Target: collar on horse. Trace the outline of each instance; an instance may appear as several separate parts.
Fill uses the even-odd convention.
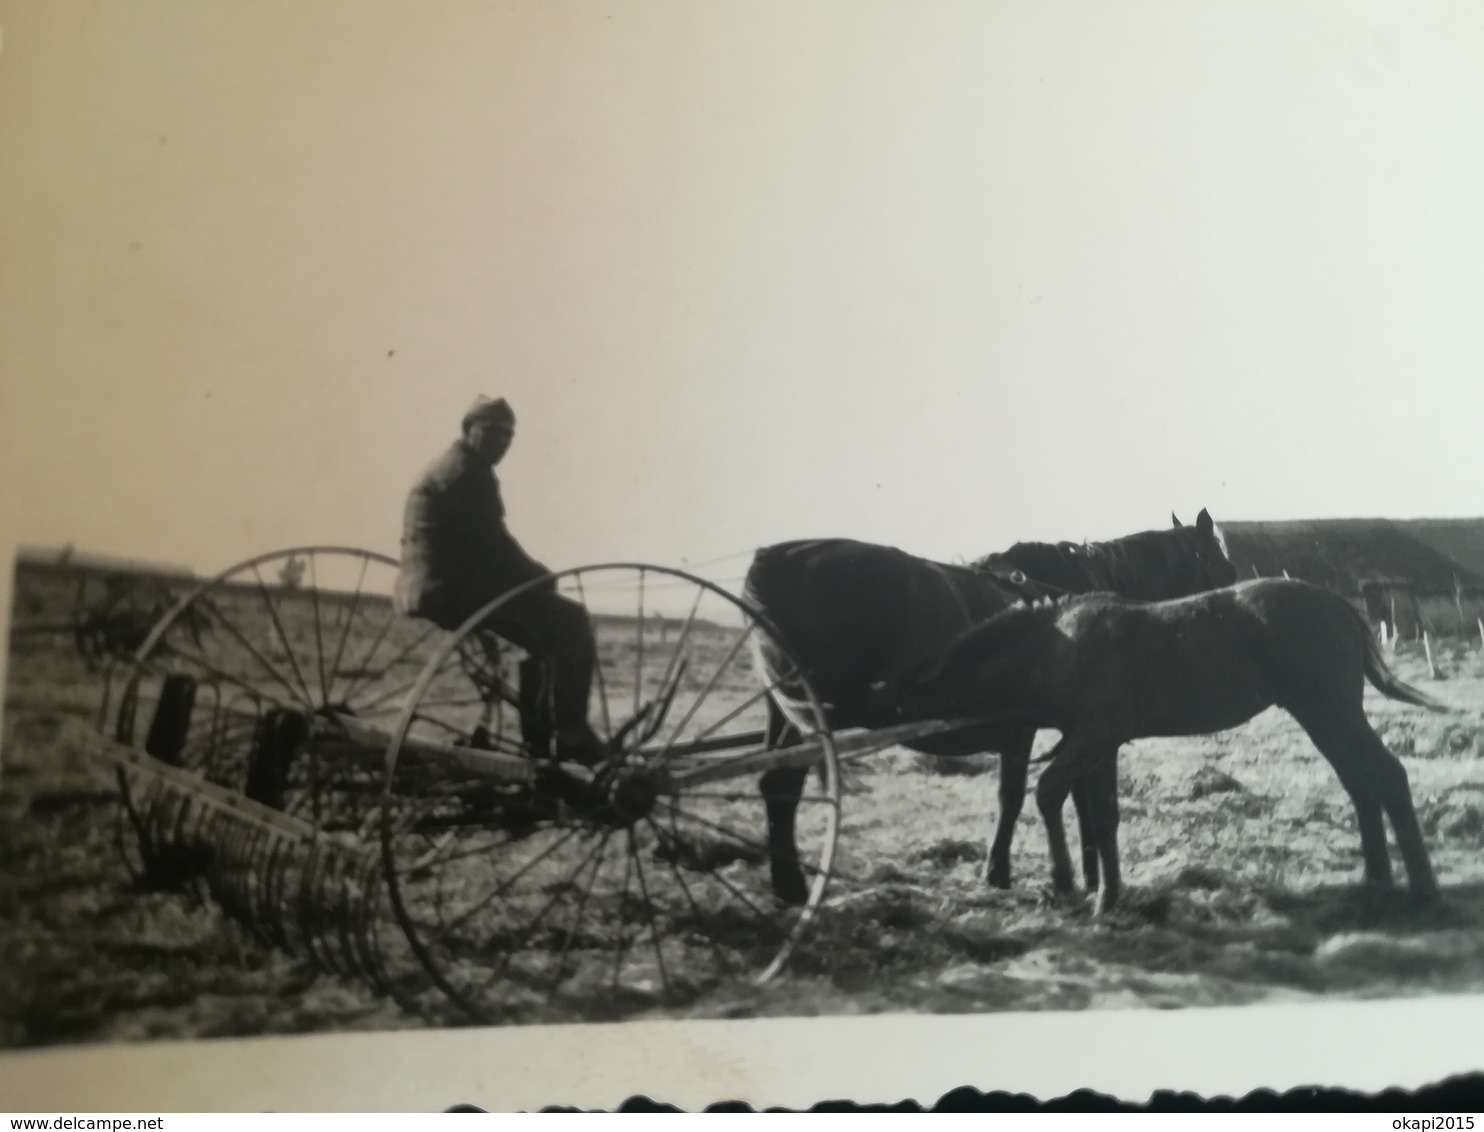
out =
[[[964,572],[977,579],[989,580],[1010,591],[1025,603],[1030,604],[1050,598],[1064,598],[1073,592],[1042,581],[1029,578],[1021,569],[1005,570],[987,566],[947,566],[936,564],[967,614],[963,597],[951,580],[953,572]]]
[[[1061,597],[1069,596],[1073,592],[1043,581],[1030,579],[1022,570],[1017,569],[1006,571],[986,566],[970,571],[977,576],[990,578],[1003,585],[1028,602],[1043,599],[1048,596]]]

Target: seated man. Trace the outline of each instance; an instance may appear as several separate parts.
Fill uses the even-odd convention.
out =
[[[503,592],[550,572],[530,557],[507,531],[495,469],[513,440],[515,417],[506,400],[480,397],[464,416],[461,437],[425,471],[408,496],[404,520],[403,558],[393,600],[400,614],[427,619],[450,632]],[[587,722],[588,701],[595,660],[594,634],[583,607],[558,595],[552,582],[531,588],[493,615],[486,627],[551,665],[558,758],[594,765],[606,757],[604,746]]]

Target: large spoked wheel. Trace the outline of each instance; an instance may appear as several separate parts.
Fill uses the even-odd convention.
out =
[[[379,975],[370,913],[354,895],[380,879],[375,847],[384,738],[429,656],[447,635],[435,627],[398,616],[391,603],[397,560],[359,549],[313,546],[277,551],[247,560],[188,590],[152,629],[132,659],[111,673],[99,723],[116,741],[283,816],[282,835],[200,804],[149,776],[121,769],[120,845],[136,876],[156,882],[200,866],[200,846],[208,846],[216,863],[206,876],[220,900],[263,936],[332,970]],[[305,830],[315,839],[312,852],[304,852]]]
[[[541,1021],[673,1010],[726,986],[761,982],[779,970],[823,898],[836,848],[841,790],[834,741],[822,706],[761,614],[707,581],[664,567],[622,564],[570,569],[512,590],[473,615],[431,656],[397,720],[387,753],[382,835],[384,865],[392,906],[416,957],[437,989],[477,1021]],[[768,696],[759,649],[791,684],[811,770],[793,821],[807,895],[788,904],[773,893],[766,816]],[[596,766],[566,760],[551,734],[563,720],[562,699],[584,683],[581,663],[562,672],[542,661],[557,644],[570,651],[584,639],[594,645],[587,715],[605,750]],[[483,657],[481,680],[501,693],[467,703],[472,653]]]

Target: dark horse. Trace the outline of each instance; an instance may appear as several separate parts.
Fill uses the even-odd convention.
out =
[[[831,728],[874,728],[902,721],[873,688],[938,658],[961,632],[1010,607],[1052,594],[1106,590],[1148,600],[1180,596],[1229,584],[1237,577],[1205,510],[1192,528],[1173,518],[1172,529],[1142,532],[1104,543],[1021,543],[962,568],[933,562],[890,547],[842,539],[785,542],[761,549],[755,555],[744,584],[744,596],[765,614],[823,703]],[[967,729],[910,743],[910,749],[943,757],[999,752],[999,811],[985,869],[988,884],[1008,887],[1013,829],[1023,807],[1034,725]],[[790,768],[766,772],[759,784],[766,801],[772,888],[781,900],[801,904],[809,892],[796,851],[795,816],[807,770]],[[771,686],[769,742],[779,747],[798,743],[803,710],[799,686],[778,655],[764,644],[760,649],[765,680]],[[1073,794],[1081,824],[1087,822],[1082,788]]]
[[[1388,697],[1432,710],[1449,710],[1389,672],[1364,618],[1344,597],[1306,582],[1264,578],[1181,599],[1156,603],[1132,602],[1110,594],[1086,595],[1013,608],[962,634],[938,661],[899,685],[891,699],[904,713],[966,713],[1014,726],[1055,728],[1063,734],[1035,788],[1051,851],[1053,885],[1070,891],[1073,880],[1061,809],[1075,783],[1085,783],[1102,879],[1094,911],[1112,907],[1119,893],[1117,758],[1120,745],[1142,737],[1210,734],[1239,726],[1274,705],[1295,717],[1336,773],[1355,806],[1368,884],[1392,884],[1382,814],[1389,818],[1404,860],[1411,894],[1420,904],[1438,901],[1438,889],[1417,822],[1405,769],[1373,731],[1362,706],[1366,680]]]

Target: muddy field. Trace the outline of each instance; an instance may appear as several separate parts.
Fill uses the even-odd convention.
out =
[[[993,760],[944,766],[898,749],[875,756],[847,774],[836,883],[817,923],[782,978],[760,989],[731,979],[668,1015],[703,1017],[1195,1006],[1454,993],[1484,989],[1484,657],[1470,646],[1442,646],[1442,680],[1429,680],[1422,657],[1404,645],[1395,662],[1401,674],[1461,711],[1439,717],[1368,695],[1368,709],[1385,741],[1404,761],[1449,909],[1421,920],[1398,898],[1361,897],[1359,844],[1348,801],[1330,770],[1287,716],[1272,711],[1239,730],[1197,740],[1140,742],[1124,750],[1121,774],[1126,904],[1104,923],[1047,897],[1045,842],[1031,804],[1019,823],[1013,889],[989,891],[978,880],[994,804]],[[0,1046],[457,1025],[453,1011],[408,1012],[366,990],[262,946],[207,901],[133,885],[115,844],[116,793],[110,777],[58,742],[57,723],[68,716],[92,719],[101,686],[65,636],[38,634],[11,641],[0,769]]]

